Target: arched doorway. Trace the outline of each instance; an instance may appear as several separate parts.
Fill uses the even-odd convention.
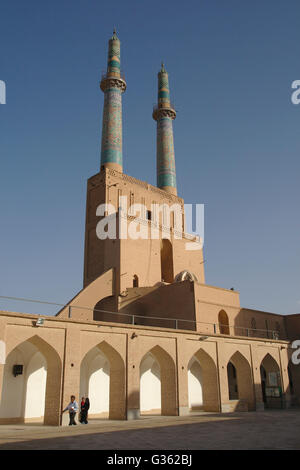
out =
[[[160,251],[161,259],[161,277],[162,281],[169,283],[171,283],[174,281],[173,260],[173,251],[171,242],[167,239],[161,239],[161,247]]]
[[[217,371],[216,366],[212,358],[201,348],[190,360],[188,366],[188,399],[190,411],[198,410],[211,411],[220,411],[219,403],[218,390]]]
[[[218,317],[219,329],[220,334],[224,334],[228,335],[230,334],[229,327],[229,321],[227,313],[223,310],[222,309],[219,313]]]
[[[266,408],[282,408],[282,398],[281,379],[279,366],[275,359],[268,353],[262,361],[260,366],[261,382],[263,401]]]
[[[124,361],[116,350],[105,341],[104,341],[91,349],[84,357],[81,363],[80,372],[80,398],[84,396],[89,398],[90,404],[89,416],[91,419],[96,418],[125,419],[125,370]]]
[[[50,425],[59,425],[60,417],[61,375],[61,361],[55,350],[47,343],[38,336],[35,336],[21,343],[8,354],[4,368],[2,392],[0,406],[0,423],[11,423],[38,422]]]
[[[176,399],[177,389],[175,364],[171,356],[163,349],[160,346],[156,346],[145,354],[140,363],[140,414],[147,414],[177,415],[177,403]]]
[[[237,350],[231,357],[227,365],[228,390],[229,400],[237,400],[241,403],[237,403],[237,407],[243,407],[244,410],[246,406],[250,410],[255,410],[255,404],[253,382],[251,367],[249,363],[245,357]]]

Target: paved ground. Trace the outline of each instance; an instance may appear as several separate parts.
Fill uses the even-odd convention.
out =
[[[138,450],[142,449],[173,450],[212,449],[300,449],[300,410],[272,410],[261,412],[225,414],[207,413],[184,417],[147,417],[134,421],[114,421],[102,420],[92,421],[87,425],[80,425],[69,427],[53,427],[38,425],[0,425],[0,450],[9,449],[117,449]]]

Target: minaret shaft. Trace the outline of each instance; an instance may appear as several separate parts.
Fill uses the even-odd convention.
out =
[[[174,142],[173,135],[172,118],[166,116],[158,119],[157,122],[157,185],[158,187],[174,194],[176,194],[176,174],[175,165]]]
[[[102,78],[100,85],[101,90],[105,93],[103,112],[102,132],[101,155],[101,167],[111,168],[121,172],[123,171],[122,146],[122,94],[126,89],[126,81],[121,77],[120,68],[120,42],[115,32],[109,42],[107,72]]]
[[[158,75],[158,105],[154,108],[153,117],[157,122],[157,186],[161,189],[173,194],[177,195],[174,144],[172,120],[176,118],[176,113],[171,104],[169,90],[168,75],[163,65]]]
[[[101,166],[104,166],[112,168],[122,172],[122,103],[121,90],[115,87],[113,87],[105,90],[102,127],[101,161]]]

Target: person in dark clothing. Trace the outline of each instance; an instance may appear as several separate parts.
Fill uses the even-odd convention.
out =
[[[82,423],[83,423],[84,411],[85,398],[83,397],[82,397],[80,405],[80,417],[79,422]]]
[[[88,412],[90,405],[89,399],[87,398],[85,398],[85,400],[81,408],[81,423],[88,424],[87,418],[88,416]]]

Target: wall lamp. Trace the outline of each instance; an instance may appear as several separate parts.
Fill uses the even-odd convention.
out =
[[[137,338],[136,337],[139,335],[136,335],[135,331],[133,334],[132,332],[131,339]]]
[[[38,326],[43,326],[44,324],[45,319],[41,317],[35,322],[35,326],[40,327]]]
[[[199,341],[203,341],[207,339],[209,337],[207,336],[201,336],[200,338],[199,336]]]

